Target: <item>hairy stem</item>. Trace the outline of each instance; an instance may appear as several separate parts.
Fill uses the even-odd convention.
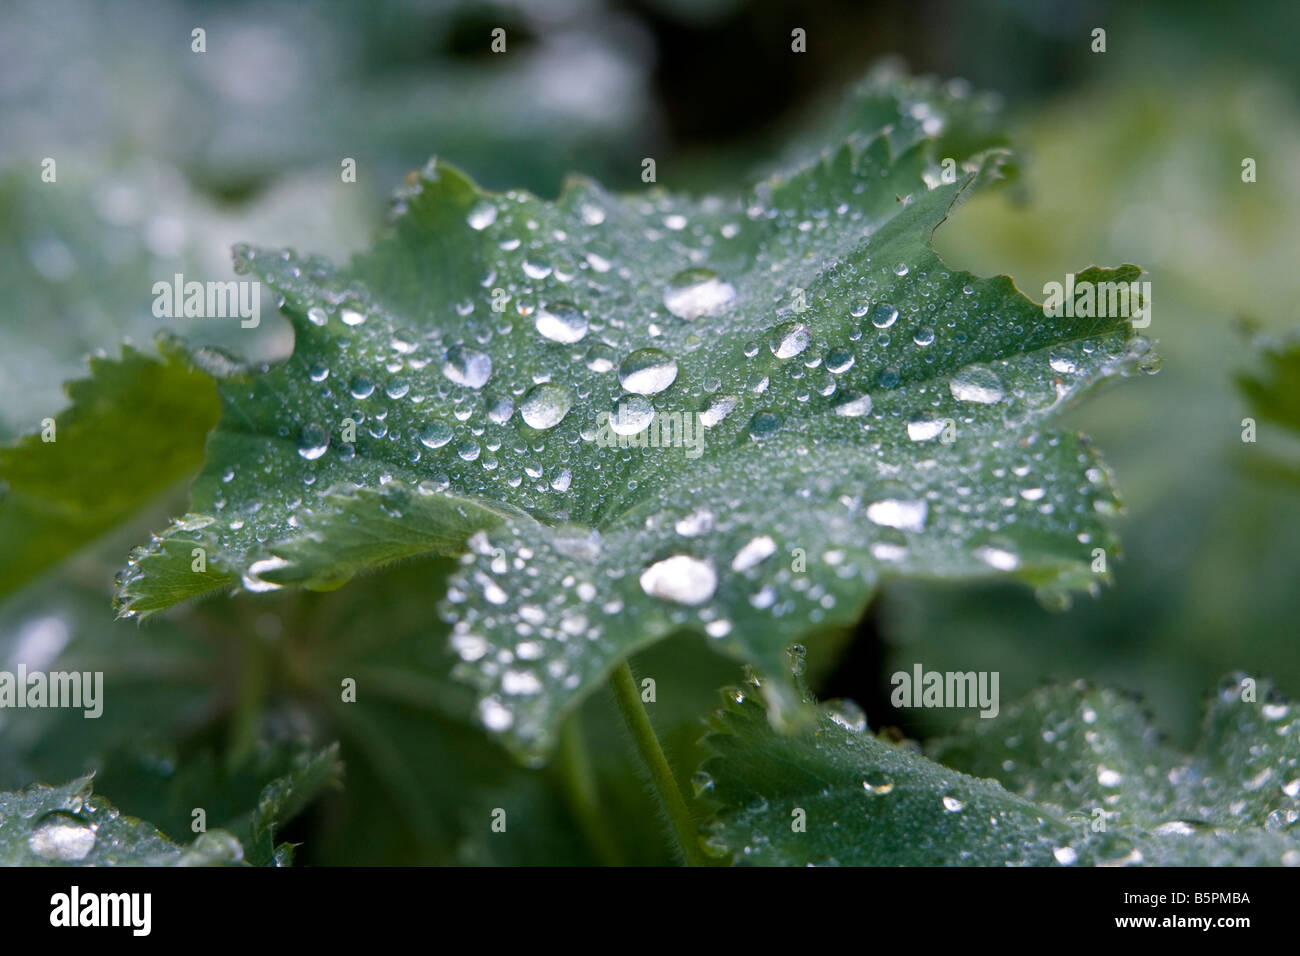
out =
[[[696,826],[643,705],[629,663],[625,660],[616,667],[611,676],[611,685],[629,731],[650,773],[654,787],[668,817],[686,863],[693,866],[709,865],[698,843]]]

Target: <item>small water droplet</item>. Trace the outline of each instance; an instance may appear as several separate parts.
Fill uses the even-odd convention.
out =
[[[497,219],[498,211],[495,205],[487,201],[480,201],[473,206],[467,217],[467,221],[471,228],[477,231],[481,231],[494,223]]]
[[[749,433],[751,438],[757,441],[766,440],[776,435],[780,430],[783,424],[781,417],[772,411],[760,411],[752,417],[749,427]]]
[[[854,392],[848,392],[834,408],[835,414],[844,417],[861,417],[869,414],[874,404],[869,394]]]

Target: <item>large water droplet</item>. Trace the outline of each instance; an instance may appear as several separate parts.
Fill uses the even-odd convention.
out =
[[[714,427],[724,420],[739,404],[740,400],[737,396],[729,395],[714,396],[705,410],[699,413],[699,423],[708,429]]]
[[[328,448],[329,442],[329,434],[321,425],[313,423],[303,427],[300,434],[297,449],[298,455],[307,460],[314,460],[320,458]]]
[[[439,448],[447,444],[452,439],[452,430],[445,422],[435,421],[424,426],[419,433],[419,439],[422,444],[431,449]]]
[[[869,414],[873,406],[872,400],[869,394],[853,392],[849,392],[844,396],[843,400],[836,405],[834,409],[836,415],[847,417],[860,417]]]
[[[71,862],[84,860],[94,848],[97,838],[93,829],[69,815],[55,813],[48,816],[29,837],[28,844],[30,851],[43,859]]]
[[[776,435],[780,430],[783,424],[781,417],[772,411],[760,411],[754,415],[750,422],[749,431],[750,437],[757,441],[766,440]]]
[[[772,537],[765,535],[754,538],[738,550],[731,563],[732,569],[736,571],[744,571],[754,567],[776,552],[776,544]]]
[[[648,428],[654,418],[655,412],[649,400],[639,395],[623,396],[617,401],[610,415],[609,422],[610,429],[617,435],[631,435],[638,434]]]
[[[898,309],[889,303],[879,303],[872,308],[870,315],[870,320],[875,327],[879,329],[887,328],[893,325],[897,319],[899,314]]]
[[[565,344],[578,343],[588,332],[588,323],[586,317],[574,304],[566,302],[557,302],[539,309],[534,322],[538,332],[550,341]]]
[[[863,733],[867,727],[866,715],[862,708],[854,701],[847,699],[833,699],[825,701],[822,705],[823,710],[829,718],[837,724],[854,733]]]
[[[724,313],[737,296],[733,285],[720,279],[714,271],[703,268],[683,270],[672,277],[664,293],[664,303],[671,313],[681,318],[693,320],[701,316],[716,316]]]
[[[675,555],[652,565],[643,572],[640,578],[641,589],[648,595],[692,606],[703,604],[712,598],[717,586],[717,576],[711,564],[688,555]]]
[[[992,370],[980,367],[969,367],[959,371],[950,381],[949,385],[951,394],[959,401],[987,404],[995,403],[1001,400],[1004,394],[1001,381]]]
[[[487,201],[479,201],[470,211],[467,217],[467,221],[471,228],[480,231],[493,224],[497,220],[498,211],[495,205]]]
[[[883,499],[869,504],[866,510],[867,518],[875,524],[907,531],[919,532],[924,530],[929,507],[925,501],[909,501],[897,499]]]
[[[245,589],[252,592],[263,592],[281,589],[282,585],[275,582],[262,579],[261,574],[289,566],[289,561],[274,556],[251,563],[242,577],[242,583]]]
[[[644,395],[655,394],[664,390],[672,384],[677,375],[677,362],[658,349],[641,349],[632,353],[623,361],[618,373],[620,383],[627,391]]]
[[[540,430],[551,428],[560,423],[567,414],[573,403],[573,393],[566,387],[549,383],[536,386],[527,393],[520,404],[520,414],[527,425]]]
[[[469,349],[461,345],[455,345],[447,350],[442,369],[443,374],[454,383],[474,389],[482,388],[491,376],[492,364],[490,357],[484,353]]]
[[[774,356],[779,359],[788,359],[796,356],[803,352],[811,342],[812,338],[811,330],[805,325],[795,322],[790,322],[779,326],[773,330],[769,340],[769,347]]]

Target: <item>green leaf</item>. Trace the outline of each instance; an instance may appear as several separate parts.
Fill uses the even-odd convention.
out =
[[[475,527],[469,555],[447,594],[461,676],[480,693],[479,718],[523,756],[537,760],[554,743],[560,719],[625,656],[681,628],[707,631],[717,647],[781,681],[784,647],[809,628],[855,620],[879,580],[890,575],[961,577],[1008,573],[1040,589],[1095,588],[1091,550],[1116,546],[1101,518],[1118,507],[1104,468],[1083,438],[1047,429],[1047,419],[1098,381],[1134,366],[1149,347],[1122,318],[1048,318],[1004,276],[983,280],[944,265],[930,248],[930,236],[966,191],[997,177],[1003,153],[966,159],[955,182],[945,182],[923,129],[898,151],[889,131],[854,138],[811,165],[766,181],[742,197],[695,200],[658,191],[622,198],[575,178],[553,204],[523,193],[485,194],[459,172],[433,162],[399,198],[399,215],[373,251],[340,270],[319,259],[240,248],[236,261],[282,295],[297,338],[292,360],[254,379],[221,385],[222,411],[184,528],[169,530],[137,560],[118,600],[124,615],[145,614],[212,589],[213,579],[188,573],[190,548],[205,546],[211,566],[253,591],[283,586],[335,587],[353,573],[414,554],[457,554]],[[664,422],[704,423],[668,447],[607,447],[608,414],[622,404],[655,414],[637,440],[662,437]],[[1079,279],[1132,281],[1137,268],[1082,271]],[[799,704],[791,688],[771,695],[781,714]]]
[[[1257,371],[1240,373],[1237,377],[1238,386],[1249,402],[1254,415],[1262,420],[1283,426],[1288,443],[1279,450],[1276,443],[1268,440],[1271,436],[1266,433],[1264,443],[1246,446],[1248,450],[1261,449],[1260,456],[1248,458],[1248,466],[1254,473],[1264,477],[1281,478],[1300,485],[1300,462],[1295,460],[1295,441],[1300,435],[1300,338],[1292,336],[1280,341],[1265,342],[1261,350],[1263,368]]]
[[[18,792],[0,792],[0,865],[12,866],[61,865],[94,866],[172,866],[237,864],[244,853],[239,841],[224,831],[212,830],[199,836],[191,845],[181,846],[170,841],[151,825],[123,814],[92,792],[89,775],[58,787],[35,785]]]
[[[8,593],[126,519],[154,497],[200,467],[206,433],[216,424],[218,409],[212,378],[167,348],[159,360],[127,346],[119,360],[90,359],[90,377],[66,384],[71,406],[53,418],[53,430],[29,434],[0,450],[0,593]]]
[[[788,737],[773,730],[753,687],[731,690],[725,707],[712,718],[705,745],[714,753],[696,778],[698,792],[720,806],[707,827],[706,848],[737,863],[796,865],[834,862],[847,865],[1298,865],[1300,858],[1300,722],[1292,706],[1270,698],[1268,685],[1244,685],[1240,678],[1224,685],[1210,706],[1199,748],[1189,757],[1163,748],[1136,702],[1122,694],[1081,684],[1047,686],[995,718],[969,720],[960,734],[933,743],[926,758],[914,745],[897,744],[868,732],[860,710],[847,702],[827,702],[815,727]],[[805,831],[792,828],[796,808],[805,811]]]

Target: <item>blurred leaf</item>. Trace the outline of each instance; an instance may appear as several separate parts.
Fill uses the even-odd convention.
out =
[[[204,439],[217,420],[218,406],[211,378],[178,355],[167,354],[159,361],[126,346],[120,360],[91,359],[89,378],[67,383],[71,407],[55,418],[54,440],[46,442],[44,434],[30,434],[9,447],[0,447],[0,482],[5,492],[0,501],[0,594],[7,593],[119,523],[165,489],[193,472],[202,461]]]

